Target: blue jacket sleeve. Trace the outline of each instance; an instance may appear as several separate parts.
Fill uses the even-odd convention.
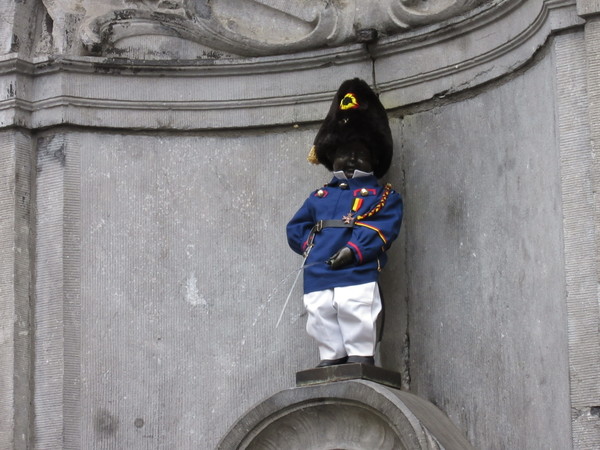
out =
[[[307,245],[307,241],[311,230],[315,222],[310,206],[309,199],[307,199],[302,206],[292,218],[286,228],[288,243],[292,250],[299,254],[303,254],[304,251]]]
[[[355,223],[352,236],[347,246],[353,250],[357,263],[360,264],[373,260],[388,249],[399,234],[403,212],[403,204],[401,196],[396,192],[392,190],[383,208],[372,216],[365,219],[364,221],[360,220]]]

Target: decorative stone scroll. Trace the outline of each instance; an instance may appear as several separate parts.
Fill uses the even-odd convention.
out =
[[[482,3],[482,0],[400,0],[392,0],[389,5],[389,16],[393,20],[395,25],[400,29],[436,22],[458,15]]]
[[[71,3],[58,0],[42,0],[55,21],[64,15],[67,3],[70,12],[77,11],[82,18],[79,36],[87,52],[96,55],[146,56],[212,58],[224,56],[260,56],[290,53],[356,42],[358,30],[375,29],[382,35],[392,35],[412,27],[440,21],[466,12],[487,0],[353,0],[342,2],[334,2],[327,0],[211,0],[79,0]]]

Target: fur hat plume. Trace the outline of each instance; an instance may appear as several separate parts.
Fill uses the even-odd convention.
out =
[[[382,177],[390,167],[393,153],[393,143],[386,111],[377,96],[363,79],[354,78],[343,82],[335,95],[329,111],[316,136],[308,157],[309,163],[322,164],[329,170],[333,170],[333,160],[336,150],[356,141],[360,142],[370,150],[373,160],[374,175],[378,178]]]

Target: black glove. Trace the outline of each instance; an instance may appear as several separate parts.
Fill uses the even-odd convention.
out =
[[[347,247],[344,247],[339,250],[326,261],[327,264],[331,266],[332,269],[339,269],[351,264],[355,261],[354,255],[351,249]]]

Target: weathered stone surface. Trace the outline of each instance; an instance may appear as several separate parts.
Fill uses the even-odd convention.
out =
[[[600,340],[591,338],[599,328],[600,316],[598,297],[598,223],[598,200],[595,194],[598,179],[595,143],[598,132],[596,123],[598,119],[597,99],[600,95],[597,86],[600,75],[596,45],[587,46],[599,37],[590,39],[589,33],[598,33],[597,24],[587,23],[585,33],[575,33],[558,37],[556,41],[558,119],[561,154],[561,185],[563,211],[566,295],[569,335],[568,340],[569,348],[570,385],[574,448],[581,449],[600,447],[600,434],[598,430],[598,416],[592,413],[600,402]]]
[[[548,50],[540,55],[540,60],[514,78],[462,101],[403,116],[401,132],[407,195],[405,228],[407,252],[411,391],[424,398],[431,399],[457,423],[476,447],[527,448],[570,448],[569,381],[561,193],[561,164],[556,138],[558,131],[555,113],[553,56]],[[488,438],[494,434],[494,445]]]
[[[31,224],[31,195],[30,182],[31,178],[33,145],[29,135],[21,131],[5,130],[0,133],[0,226],[0,401],[0,448],[25,450],[31,446],[30,436],[31,370],[31,316],[30,307],[31,265],[30,250],[32,235]]]
[[[577,0],[577,10],[579,14],[585,17],[600,14],[600,0]]]
[[[35,320],[34,357],[35,386],[34,405],[35,420],[34,429],[37,448],[74,448],[80,445],[78,431],[81,418],[80,388],[81,382],[81,360],[90,349],[83,350],[81,346],[81,315],[80,311],[81,291],[81,271],[80,222],[79,218],[81,206],[78,153],[69,150],[77,145],[76,137],[63,133],[54,133],[37,139],[36,186],[36,258],[35,285],[34,316]]]
[[[64,432],[65,442],[77,442],[80,449],[105,445],[132,449],[167,441],[175,448],[213,448],[230,424],[254,403],[293,383],[296,370],[315,365],[316,349],[305,334],[300,289],[295,293],[279,328],[274,327],[291,282],[289,275],[301,263],[286,246],[282,229],[311,186],[319,186],[330,177],[324,169],[311,171],[304,157],[315,128],[301,129],[282,141],[281,134],[247,133],[181,136],[153,134],[128,136],[67,130],[60,134],[46,133],[40,143],[37,184],[39,220],[45,222],[38,236],[38,260],[48,261],[37,273],[36,364],[39,381],[36,385],[36,436],[41,448],[60,448],[61,420],[70,426]],[[61,411],[60,397],[76,402]],[[76,371],[60,373],[61,364]],[[298,172],[291,167],[307,167]]]

